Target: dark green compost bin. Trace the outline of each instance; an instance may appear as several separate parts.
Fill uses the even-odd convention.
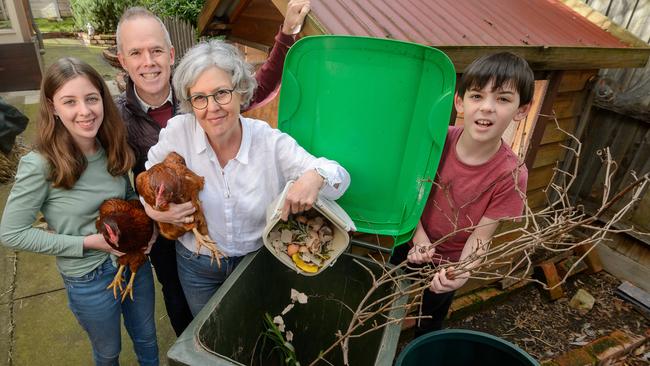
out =
[[[244,259],[168,352],[168,357],[171,365],[280,365],[268,359],[260,364],[257,351],[254,359],[253,350],[262,343],[258,338],[264,329],[263,318],[266,312],[272,317],[281,313],[290,300],[291,288],[309,295],[307,304],[298,304],[283,317],[287,329],[294,333],[293,345],[300,360],[304,363],[312,361],[323,350],[335,341],[335,332],[347,329],[352,315],[342,302],[353,309],[358,305],[372,284],[369,272],[353,260],[360,261],[379,276],[382,269],[376,263],[346,253],[339,257],[333,267],[315,277],[301,276],[281,263],[264,248],[244,258]],[[349,361],[351,365],[392,365],[400,332],[400,324],[395,324],[350,341]],[[326,359],[334,365],[343,364],[339,347]],[[378,299],[392,289],[387,287],[375,293],[374,299]],[[393,317],[404,317],[404,310],[393,310],[389,315]],[[400,304],[406,303],[405,297]]]
[[[475,331],[458,329],[448,329],[427,334],[412,341],[400,354],[395,364],[397,366],[443,365],[448,366],[472,366],[476,365],[487,366],[539,366],[538,362],[525,352],[511,343],[489,334]]]

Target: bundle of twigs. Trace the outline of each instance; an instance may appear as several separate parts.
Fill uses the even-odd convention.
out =
[[[378,277],[361,263],[356,262],[365,268],[372,279],[373,285],[353,313],[348,328],[337,333],[335,342],[324,349],[310,365],[325,360],[325,356],[337,347],[341,347],[345,365],[349,364],[347,355],[349,340],[383,328],[391,324],[399,323],[406,319],[418,319],[419,315],[407,315],[401,318],[393,318],[388,315],[393,309],[403,308],[407,311],[420,306],[422,292],[428,289],[435,273],[452,267],[455,276],[465,273],[471,278],[487,280],[502,279],[525,280],[539,283],[546,289],[552,289],[564,283],[575,267],[600,243],[607,239],[607,234],[635,230],[631,229],[623,230],[615,229],[616,225],[640,198],[650,179],[648,174],[638,177],[633,171],[631,183],[615,194],[609,191],[616,167],[608,148],[598,151],[606,170],[603,197],[600,206],[592,216],[574,205],[569,195],[569,190],[577,178],[581,146],[580,141],[574,136],[560,128],[556,121],[557,127],[570,137],[571,146],[564,146],[575,161],[572,171],[563,171],[556,164],[554,176],[546,190],[548,206],[536,212],[526,205],[523,216],[500,220],[503,221],[519,220],[518,227],[496,234],[491,242],[479,243],[482,248],[458,263],[441,263],[436,266],[427,266],[420,268],[411,268],[407,262],[394,267],[375,261],[383,267],[383,274]],[[560,282],[551,287],[540,281],[529,277],[534,265],[533,254],[543,251],[556,252],[565,252],[586,244],[589,248],[573,265]],[[376,300],[372,296],[381,286],[394,284],[395,291]],[[490,246],[493,240],[517,237],[497,246]],[[412,299],[405,305],[396,305],[405,295]],[[435,246],[446,240],[457,232],[453,232],[432,244]],[[374,322],[371,329],[360,331],[371,318]],[[575,239],[572,233],[577,230],[587,234]],[[520,191],[521,197],[525,200],[525,193]],[[614,206],[619,201],[623,205]],[[498,270],[505,266],[507,270]],[[383,321],[377,323],[377,317]]]

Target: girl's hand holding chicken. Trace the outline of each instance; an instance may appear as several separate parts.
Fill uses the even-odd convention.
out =
[[[125,253],[116,250],[111,247],[106,241],[102,234],[92,234],[94,235],[89,235],[84,238],[83,242],[83,246],[84,250],[90,249],[103,251],[113,255],[117,257],[122,257]]]

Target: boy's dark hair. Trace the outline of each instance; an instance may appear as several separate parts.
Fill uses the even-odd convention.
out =
[[[494,54],[483,56],[473,61],[465,70],[458,85],[458,95],[462,98],[467,90],[478,89],[483,89],[490,81],[494,80],[494,90],[511,83],[519,94],[520,98],[520,106],[530,103],[534,92],[534,74],[527,62],[522,58],[510,52],[502,52]]]

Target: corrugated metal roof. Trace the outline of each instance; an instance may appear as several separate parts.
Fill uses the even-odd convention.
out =
[[[585,46],[615,48],[629,47],[617,38],[601,29],[560,2],[555,0],[376,0],[312,0],[312,10],[319,23],[330,33],[397,39],[435,46],[564,46],[575,47]]]

